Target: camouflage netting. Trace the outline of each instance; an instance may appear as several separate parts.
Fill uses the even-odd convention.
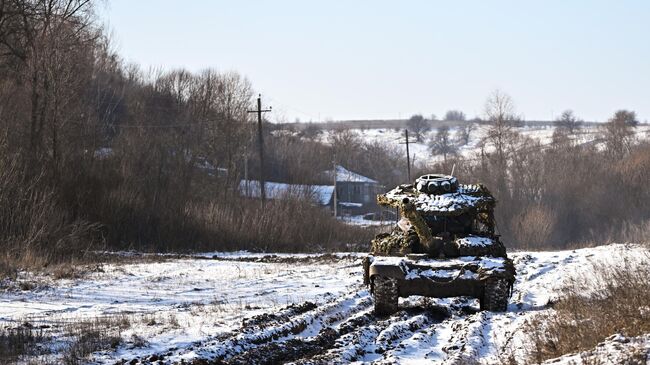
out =
[[[433,277],[444,278],[451,282],[459,278],[467,279],[463,274],[467,272],[475,273],[478,280],[486,280],[490,278],[503,278],[513,284],[515,277],[515,268],[511,259],[500,257],[479,257],[471,258],[466,256],[460,261],[453,259],[446,261],[437,261],[433,264],[426,261],[412,261],[405,258],[400,264],[407,278],[410,276],[419,278],[424,277]],[[383,261],[378,260],[379,264]]]
[[[381,194],[377,196],[377,201],[380,205],[394,207],[401,209],[405,203],[411,203],[418,212],[423,215],[454,216],[462,214],[472,210],[478,211],[492,209],[495,204],[495,200],[487,188],[481,184],[467,185],[460,185],[457,191],[444,194],[436,195],[423,193],[419,191],[411,184],[405,184],[399,186],[385,194]]]
[[[417,252],[417,247],[419,244],[419,240],[417,234],[412,230],[407,233],[403,231],[398,227],[394,227],[391,233],[383,233],[376,236],[371,242],[371,251],[374,255],[397,256],[403,256],[410,253]]]
[[[446,239],[436,236],[431,237],[433,243],[430,247],[438,247],[445,257],[474,256],[481,256],[506,257],[506,248],[500,241],[482,237],[470,236],[453,239]],[[385,233],[377,235],[371,242],[371,253],[375,255],[386,256],[403,256],[412,253],[424,253],[435,254],[435,252],[430,252],[425,245],[422,245],[420,240],[414,229],[405,232],[396,226],[390,233]]]

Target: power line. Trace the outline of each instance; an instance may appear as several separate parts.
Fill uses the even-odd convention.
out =
[[[271,97],[267,97],[267,98],[275,103],[285,107],[285,108],[301,114],[305,115],[309,117],[313,120],[314,119],[319,120],[319,118],[316,118],[316,116],[310,113],[308,113],[278,100],[275,98]]]
[[[218,122],[237,121],[237,119],[229,118],[220,118],[216,119],[208,119],[200,121],[190,122],[185,123],[163,124],[117,124],[113,127],[120,128],[176,128],[180,127],[189,126],[199,125]]]

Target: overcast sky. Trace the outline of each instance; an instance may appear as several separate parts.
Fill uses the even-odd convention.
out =
[[[460,109],[470,117],[482,115],[485,99],[492,90],[499,89],[511,95],[519,113],[529,120],[550,120],[569,107],[584,119],[603,121],[620,108],[635,110],[642,121],[650,118],[650,1],[307,1],[110,0],[101,10],[101,16],[112,35],[115,46],[125,61],[137,63],[145,67],[234,70],[249,78],[257,92],[262,93],[264,104],[273,106],[276,120],[377,119],[406,118],[415,113],[441,116],[449,109]]]

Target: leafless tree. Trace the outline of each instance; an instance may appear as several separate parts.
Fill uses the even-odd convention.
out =
[[[448,155],[453,155],[457,153],[457,146],[453,142],[450,136],[449,127],[443,126],[438,128],[435,135],[429,143],[430,150],[433,155],[442,155],[445,162]]]
[[[565,110],[561,115],[561,116],[556,119],[555,123],[557,127],[563,129],[570,134],[573,134],[584,122],[576,116],[572,110]]]
[[[475,129],[475,125],[473,122],[469,122],[469,123],[459,128],[458,135],[456,139],[456,143],[460,146],[463,146],[468,144],[471,138],[471,134],[474,129]]]
[[[515,124],[519,119],[515,113],[515,108],[514,103],[511,97],[499,90],[495,90],[488,98],[485,104],[485,113],[489,126],[486,136],[483,138],[482,143],[492,147],[494,151],[492,156],[490,156],[491,164],[491,169],[497,172],[494,184],[498,193],[503,199],[507,197],[508,185],[508,161],[513,150],[512,146],[518,134],[514,129]]]
[[[511,97],[499,90],[495,90],[488,98],[485,105],[485,112],[487,119],[490,124],[485,140],[493,146],[495,150],[500,165],[505,165],[507,144],[509,139],[513,133],[513,128],[516,122],[519,118],[516,116],[514,103]]]
[[[619,158],[629,153],[633,141],[634,129],[638,123],[635,112],[626,110],[617,110],[614,114],[604,126],[604,137],[607,149],[612,157]]]
[[[412,115],[407,122],[407,129],[414,134],[417,140],[421,142],[423,137],[423,133],[424,133],[430,130],[430,126],[426,119],[420,114]]]

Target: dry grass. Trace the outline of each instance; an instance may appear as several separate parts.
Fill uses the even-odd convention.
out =
[[[200,226],[209,227],[215,237],[219,237],[221,247],[227,249],[248,249],[265,252],[307,252],[340,249],[347,243],[368,242],[373,234],[373,230],[347,225],[336,220],[327,212],[302,200],[268,201],[264,209],[260,208],[259,201],[241,200],[225,203],[214,203],[207,206],[196,205],[193,209],[192,215],[200,218]],[[232,210],[233,204],[239,207]]]
[[[526,330],[531,341],[530,360],[538,363],[544,360],[594,348],[599,343],[615,333],[627,336],[638,336],[650,332],[650,254],[640,258],[625,259],[619,265],[593,264],[594,277],[575,279],[563,292],[562,299],[553,305],[553,309],[550,313],[539,315],[529,322]]]
[[[116,349],[123,341],[121,334],[122,331],[131,327],[131,320],[127,315],[121,314],[112,315],[104,316],[82,321],[69,323],[64,327],[64,331],[71,340],[63,353],[63,363],[67,365],[75,365],[85,363],[89,355],[100,350]]]
[[[176,330],[189,325],[174,312],[153,312],[149,313],[117,313],[89,318],[85,317],[62,317],[48,318],[47,322],[29,319],[22,320],[23,324],[16,326],[0,326],[0,364],[24,363],[29,364],[52,364],[75,365],[88,363],[94,353],[101,351],[111,351],[121,346],[127,349],[139,348],[149,346],[145,339],[147,330],[140,329],[146,333],[132,333],[126,337],[124,333],[128,330],[132,332],[141,326],[154,327],[153,332]],[[218,320],[218,314],[224,311],[222,307],[197,303],[187,303],[192,316],[208,317],[213,315]]]
[[[27,321],[19,326],[8,326],[0,327],[0,363],[7,364],[23,361],[41,359],[36,362],[49,361],[38,356],[46,358],[51,355],[48,346],[54,339],[63,341],[67,344],[60,350],[60,358],[53,363],[71,365],[86,363],[89,355],[97,351],[114,349],[123,342],[121,332],[131,327],[131,318],[123,314],[116,314],[87,319],[68,319],[59,324],[40,325]]]
[[[34,352],[33,347],[37,342],[38,343],[44,340],[42,329],[36,329],[28,325],[22,325],[15,327],[0,327],[0,361],[3,363],[8,363],[14,361],[20,356]]]

